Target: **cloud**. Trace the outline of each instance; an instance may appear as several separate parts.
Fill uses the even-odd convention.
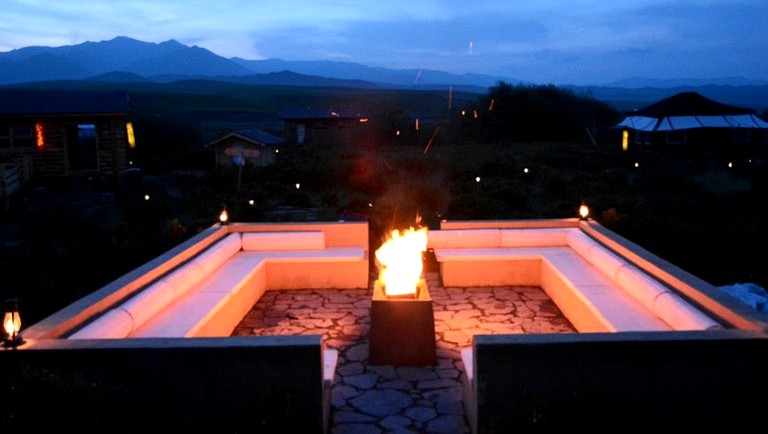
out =
[[[477,57],[500,55],[503,44],[507,41],[532,43],[545,37],[548,30],[538,23],[525,21],[511,22],[488,17],[481,19],[464,20],[460,19],[438,20],[433,21],[409,19],[399,21],[394,26],[390,23],[374,21],[348,22],[335,28],[315,27],[290,28],[266,31],[253,31],[251,35],[260,52],[268,57],[279,57],[290,60],[305,60],[309,57],[313,59],[326,59],[332,56],[357,59],[361,62],[373,65],[386,65],[404,68],[415,68],[443,63],[450,59],[460,62],[469,60],[470,55]],[[469,49],[470,40],[473,44],[472,54]],[[453,69],[460,69],[458,64]]]
[[[160,42],[170,39],[201,46],[223,56],[256,59],[273,57],[294,60],[336,59],[396,68],[428,68],[459,72],[594,79],[602,71],[607,75],[622,74],[636,76],[642,71],[659,75],[680,73],[681,67],[673,59],[683,60],[699,74],[726,74],[765,78],[768,70],[768,27],[764,24],[768,3],[763,0],[578,0],[566,3],[561,0],[514,1],[482,0],[389,0],[385,2],[362,2],[355,0],[284,0],[280,2],[246,2],[239,0],[200,1],[94,0],[87,2],[53,2],[46,0],[3,0],[3,19],[0,23],[0,51],[32,45],[67,45],[126,36],[150,42]]]

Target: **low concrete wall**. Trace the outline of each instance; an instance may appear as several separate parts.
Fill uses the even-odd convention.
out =
[[[114,281],[76,301],[35,324],[24,329],[24,336],[33,339],[55,339],[60,338],[90,319],[108,310],[113,306],[141,291],[144,287],[185,262],[227,235],[229,226],[214,225],[194,236],[163,254],[118,278]]]
[[[287,222],[283,223],[235,223],[225,226],[230,233],[237,232],[276,232],[299,231],[323,231],[324,233],[326,247],[352,247],[361,246],[365,247],[367,254],[368,250],[369,229],[367,222],[304,222],[300,223],[292,222]]]
[[[360,247],[364,249],[364,257],[368,258],[369,246],[368,222],[309,222],[307,223],[234,223],[224,226],[216,224],[147,263],[125,274],[114,281],[76,301],[57,312],[24,330],[24,336],[35,340],[46,339],[56,339],[64,337],[84,324],[102,314],[138,293],[153,282],[187,262],[193,257],[224,238],[229,234],[241,232],[290,232],[323,231],[326,247]],[[361,281],[366,281],[362,286],[367,286],[369,261],[363,261],[350,271],[360,276],[354,282],[359,286]],[[341,267],[350,268],[349,264],[342,264]]]
[[[176,272],[216,243],[233,233],[262,231],[273,232],[323,231],[326,247],[334,249],[354,248],[364,254],[353,266],[343,262],[337,267],[343,278],[340,282],[368,286],[368,223],[333,223],[215,225],[144,265],[22,331],[28,343],[15,350],[0,350],[0,379],[4,401],[12,404],[0,406],[0,432],[49,432],[51,427],[62,432],[204,432],[208,433],[277,432],[323,433],[327,422],[330,402],[329,387],[323,388],[324,358],[335,352],[323,350],[319,336],[228,337],[231,330],[253,305],[268,283],[265,271],[244,284],[250,288],[232,295],[227,304],[212,314],[197,333],[204,335],[223,335],[217,338],[205,337],[184,338],[66,339],[73,331],[124,302],[165,276]],[[292,270],[277,265],[277,274],[286,274]],[[308,269],[322,269],[311,260]],[[335,266],[328,261],[326,268]]]
[[[189,339],[51,340],[38,341],[29,349],[0,351],[0,365],[4,405],[1,411],[0,432],[31,433],[49,432],[52,427],[58,432],[99,432],[122,433],[151,432],[207,432],[211,433],[282,432],[323,433],[323,406],[321,336],[276,336],[272,337],[236,337],[224,339],[195,338]]]
[[[508,285],[531,286],[542,286],[542,260],[534,255],[530,258],[522,258],[514,260],[489,260],[460,262],[456,261],[447,264],[439,263],[440,276],[443,281],[450,286],[466,287],[473,286],[504,286]]]
[[[768,336],[762,333],[739,330],[650,333],[643,332],[544,335],[475,335],[474,340],[473,367],[478,433],[549,432],[559,429],[569,432],[584,430],[591,432],[660,431],[684,427],[686,432],[723,427],[734,433],[737,429],[763,425],[765,402],[760,398],[768,386],[765,369],[768,364]]]
[[[442,221],[440,230],[453,230],[532,229],[577,229],[608,251],[640,270],[651,278],[661,283],[674,293],[674,298],[680,298],[678,306],[687,303],[699,310],[726,328],[732,328],[768,332],[768,316],[751,308],[739,300],[697,277],[662,259],[634,243],[611,231],[592,220],[571,219],[472,221]],[[490,269],[485,269],[481,279],[490,280],[499,273],[492,274]],[[473,262],[466,267],[466,271],[472,275]],[[446,269],[440,264],[441,273],[446,274]],[[458,274],[448,270],[450,276]]]
[[[594,221],[579,221],[579,226],[582,231],[611,250],[675,290],[679,294],[706,312],[721,323],[739,329],[768,332],[768,316],[754,309],[711,284],[664,260],[631,241],[626,239],[611,231]]]

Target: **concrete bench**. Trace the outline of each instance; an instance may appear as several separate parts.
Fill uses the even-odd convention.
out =
[[[226,236],[193,258],[72,334],[69,339],[86,339],[140,337],[218,337],[229,336],[236,325],[267,290],[312,288],[367,287],[367,260],[364,247],[326,247],[322,231],[294,232],[234,233]]]
[[[171,305],[183,298],[195,287],[201,287],[205,285],[197,285],[207,278],[218,277],[217,270],[230,268],[223,265],[241,248],[241,234],[230,234],[217,242],[186,263],[163,276],[122,303],[103,314],[73,333],[68,339],[94,339],[125,338],[130,336]],[[230,284],[221,295],[225,295],[234,289]],[[185,337],[186,333],[177,332],[174,337]],[[242,274],[251,270],[241,270]],[[235,275],[231,280],[236,280]],[[181,326],[176,330],[182,330]]]
[[[575,228],[541,229],[484,229],[431,230],[428,234],[428,248],[432,249],[440,266],[441,277],[445,286],[483,286],[508,285],[541,286],[580,332],[664,331],[669,330],[701,330],[723,328],[720,324],[691,305],[664,285],[605,248]]]
[[[655,367],[649,371],[663,371],[664,357],[650,362],[648,356],[641,356],[650,349],[667,345],[676,346],[676,336],[701,336],[685,334],[707,330],[713,336],[724,331],[722,325],[686,301],[670,288],[597,242],[577,228],[508,229],[483,227],[428,231],[428,249],[432,250],[439,265],[444,286],[477,286],[520,285],[541,287],[580,333],[560,335],[475,335],[472,346],[461,350],[461,359],[465,369],[462,376],[465,410],[473,432],[504,432],[515,429],[534,430],[544,427],[541,421],[568,424],[573,421],[589,429],[596,418],[604,420],[604,412],[596,410],[588,418],[576,420],[568,409],[573,400],[583,402],[582,395],[593,393],[590,385],[599,383],[597,395],[611,402],[626,402],[623,396],[635,394],[618,388],[600,389],[604,372],[624,378],[636,388],[655,381],[646,376],[638,381],[633,380],[635,373],[647,374],[646,365]],[[554,366],[542,369],[547,364],[571,366],[576,359],[562,353],[572,349],[577,357],[594,358],[586,372],[580,362],[570,369]],[[623,374],[615,371],[627,348],[639,357]],[[615,359],[602,359],[599,353],[602,348],[615,353]],[[657,414],[669,407],[666,402],[648,407]],[[625,344],[623,336],[642,336],[639,343]],[[693,364],[695,358],[680,350],[680,359]],[[529,359],[519,360],[518,353],[530,349],[532,354]],[[534,372],[519,373],[515,363],[531,368]],[[659,396],[652,392],[642,398],[660,402]],[[623,414],[634,414],[636,406],[629,404]],[[575,382],[585,385],[577,391],[567,386]],[[554,402],[551,408],[539,409],[538,404]],[[662,374],[661,384],[677,374]],[[563,380],[551,381],[554,372]]]
[[[368,286],[368,263],[364,247],[329,247],[325,245],[323,231],[296,232],[234,233],[226,236],[183,264],[73,333],[67,339],[74,340],[140,338],[173,338],[227,337],[267,289],[327,288]],[[326,425],[330,414],[330,393],[338,361],[338,350],[323,347],[321,351],[323,418]],[[306,360],[310,367],[316,360]]]
[[[446,266],[443,278],[446,286],[494,286],[508,285],[541,287],[549,296],[579,332],[616,331],[663,331],[673,329],[600,272],[596,270],[584,259],[568,247],[523,247],[519,248],[469,249],[441,249],[434,252],[439,263]],[[461,262],[461,268],[457,271],[463,274],[466,268],[483,277],[480,282],[460,281],[460,285],[452,278],[457,269],[450,266],[454,262]],[[446,283],[446,274],[451,284]]]
[[[251,252],[238,252],[225,263],[177,300],[167,306],[161,315],[156,315],[132,333],[131,337],[173,337],[183,333],[183,337],[218,337],[228,336],[240,321],[267,290],[311,288],[315,289],[349,287],[354,284],[347,279],[348,273],[341,276],[322,272],[321,267],[356,263],[364,257],[363,248],[341,247],[313,251]],[[285,266],[290,270],[285,274],[274,269],[279,266]]]

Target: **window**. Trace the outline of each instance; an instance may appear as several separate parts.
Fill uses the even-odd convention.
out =
[[[33,136],[33,129],[26,127],[14,127],[13,130],[13,146],[17,148],[26,147],[33,147],[34,143]]]
[[[687,135],[685,130],[673,130],[675,131],[670,131],[666,133],[666,144],[687,144]]]
[[[67,153],[69,170],[77,171],[82,170],[94,170],[98,168],[97,149],[97,141],[96,126],[93,124],[78,124],[67,127]]]
[[[10,148],[11,146],[10,128],[6,127],[0,127],[0,148]]]
[[[133,125],[134,124],[130,121],[126,123],[126,129],[128,144],[130,149],[134,149],[136,147],[135,136]]]
[[[34,136],[32,127],[0,127],[0,148],[32,148],[34,145]]]
[[[651,145],[652,141],[652,135],[649,133],[641,131],[636,131],[635,136],[634,143],[640,145]]]

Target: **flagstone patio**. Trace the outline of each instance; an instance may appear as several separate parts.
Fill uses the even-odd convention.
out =
[[[340,354],[333,388],[330,428],[331,434],[392,432],[407,433],[470,433],[465,414],[461,384],[464,367],[461,361],[460,350],[470,346],[473,334],[575,333],[577,332],[541,288],[535,287],[442,287],[437,273],[428,273],[426,277],[430,295],[434,301],[435,333],[438,363],[433,366],[407,366],[373,365],[368,364],[368,337],[372,289],[338,289],[275,291],[267,291],[233,332],[233,336],[320,334],[326,347],[338,349]]]

